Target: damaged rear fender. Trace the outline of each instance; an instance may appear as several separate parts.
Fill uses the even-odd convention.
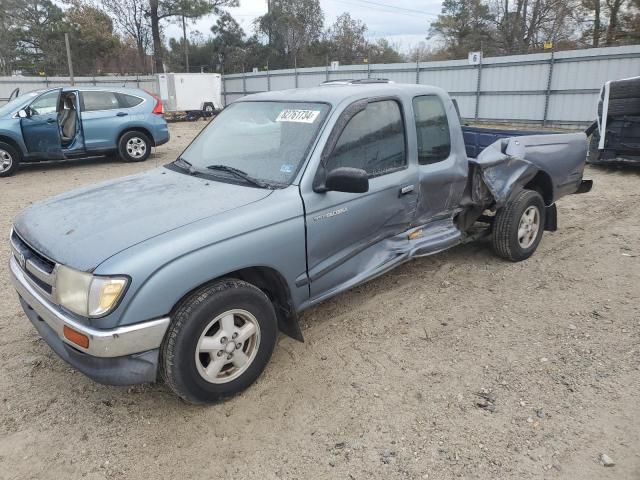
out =
[[[536,190],[542,195],[546,205],[550,207],[562,196],[578,191],[582,183],[582,175],[586,161],[587,147],[587,139],[583,132],[576,134],[562,134],[529,136],[501,139],[487,148],[475,159],[470,160],[474,173],[472,192],[474,202],[485,202],[488,193],[497,208],[501,208],[522,189]]]

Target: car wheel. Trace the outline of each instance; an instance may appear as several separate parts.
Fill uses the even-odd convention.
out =
[[[524,190],[497,212],[493,225],[492,242],[495,253],[502,258],[515,262],[526,260],[536,251],[543,235],[545,223],[545,205],[542,197],[538,192],[530,190]]]
[[[203,112],[203,116],[209,118],[207,117],[212,117],[215,111],[213,104],[209,103],[208,103],[204,105]]]
[[[0,177],[6,177],[10,176],[14,174],[18,168],[20,161],[20,155],[18,151],[12,146],[4,142],[0,142]]]
[[[172,320],[161,347],[160,370],[163,378],[171,390],[187,402],[201,404],[212,403],[232,396],[246,389],[260,376],[271,356],[276,342],[278,329],[274,307],[268,297],[258,288],[246,282],[233,279],[223,279],[194,293],[181,303],[172,316]]]
[[[131,131],[123,134],[120,139],[118,145],[118,153],[121,159],[126,162],[138,162],[145,161],[149,156],[151,152],[151,142],[148,136],[141,132],[137,131]]]

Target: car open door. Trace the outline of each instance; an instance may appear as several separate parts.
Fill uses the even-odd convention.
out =
[[[61,89],[55,89],[43,93],[34,99],[29,106],[22,110],[18,114],[21,119],[21,128],[25,144],[30,156],[46,159],[56,159],[63,158],[58,118],[58,112]]]

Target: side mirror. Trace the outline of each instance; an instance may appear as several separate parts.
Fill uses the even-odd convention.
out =
[[[18,111],[18,117],[21,118],[28,118],[29,116],[29,114],[27,110],[25,109],[20,109],[22,110]]]
[[[348,193],[365,193],[369,191],[369,181],[367,172],[365,170],[347,167],[340,167],[331,171],[327,176],[325,182],[325,189],[328,191],[334,191]]]

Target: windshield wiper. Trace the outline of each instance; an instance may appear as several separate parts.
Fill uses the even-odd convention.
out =
[[[178,157],[174,162],[175,165],[182,169],[187,171],[189,174],[193,175],[196,171],[192,164],[188,161],[181,157]]]
[[[237,168],[225,165],[210,165],[205,168],[209,170],[220,171],[230,173],[241,179],[245,180],[245,181],[261,188],[270,188],[270,185],[265,182],[259,180],[252,177],[245,172]]]

